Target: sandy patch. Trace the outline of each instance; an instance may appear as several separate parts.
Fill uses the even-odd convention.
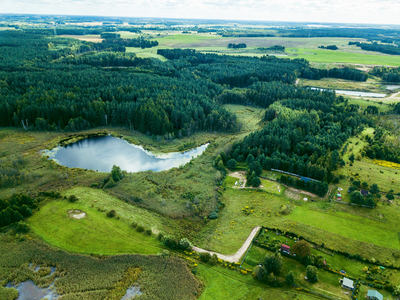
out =
[[[70,218],[78,219],[82,219],[82,218],[86,217],[86,213],[80,210],[74,209],[70,209],[72,210],[68,210],[68,214]]]

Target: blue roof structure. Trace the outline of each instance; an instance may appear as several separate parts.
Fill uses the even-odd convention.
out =
[[[368,298],[370,299],[383,300],[383,295],[378,292],[379,291],[373,290],[368,290],[367,295]]]

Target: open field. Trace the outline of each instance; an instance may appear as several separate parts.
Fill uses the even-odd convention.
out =
[[[161,250],[161,244],[155,238],[138,232],[123,220],[115,218],[106,218],[106,212],[99,212],[96,207],[89,207],[86,201],[71,203],[66,200],[57,200],[49,203],[44,206],[30,218],[28,222],[35,232],[45,240],[49,244],[68,251],[88,254],[92,253],[103,254],[137,253],[146,254],[155,254]],[[86,216],[81,219],[75,219],[67,213],[71,210],[79,210],[85,212]]]
[[[365,82],[354,81],[335,78],[323,78],[319,80],[312,80],[300,78],[299,82],[299,86],[316,87],[327,89],[338,90],[346,90],[359,91],[381,93],[386,93],[390,92],[386,89],[386,86],[379,81],[370,78]],[[378,101],[381,99],[375,99]]]
[[[338,169],[337,173],[345,176],[345,179],[341,183],[345,188],[351,185],[350,178],[363,182],[366,182],[370,185],[374,183],[378,184],[381,191],[386,192],[393,189],[395,194],[400,192],[400,171],[395,169],[375,164],[373,164],[371,160],[367,158],[362,158],[360,154],[363,149],[368,143],[362,139],[367,135],[372,135],[374,128],[367,128],[357,136],[351,137],[348,142],[347,150],[343,157],[346,163],[345,166]],[[356,159],[351,167],[348,158],[353,153]],[[357,155],[361,159],[357,160]]]
[[[60,35],[59,37],[75,38],[76,39],[90,42],[101,43],[103,39],[99,36],[101,35]]]
[[[258,107],[238,105],[232,104],[227,104],[223,106],[230,112],[235,113],[239,121],[242,125],[241,128],[241,132],[248,132],[257,130],[261,128],[261,124],[260,123],[263,117],[264,109]]]
[[[320,64],[344,63],[368,65],[377,65],[400,66],[400,57],[398,56],[364,51],[355,46],[348,46],[348,41],[365,41],[364,39],[334,38],[287,38],[277,37],[255,38],[241,38],[223,37],[212,34],[184,34],[173,32],[167,35],[163,32],[151,31],[145,33],[151,34],[155,40],[159,41],[159,46],[154,48],[144,49],[137,48],[127,49],[127,52],[137,53],[138,57],[148,57],[161,58],[156,55],[156,48],[189,48],[204,52],[216,52],[220,54],[252,56],[262,56],[269,52],[257,50],[258,47],[268,47],[276,45],[281,45],[286,47],[287,58],[304,58],[312,62]],[[101,42],[99,35],[74,36],[70,35],[64,37],[70,37],[95,42]],[[247,49],[227,49],[228,43],[247,43]],[[317,48],[322,45],[326,46],[336,44],[340,50],[334,51]],[[134,38],[138,36],[137,34],[128,32],[120,32],[122,38]]]
[[[248,275],[244,276],[239,274],[236,272],[217,267],[212,268],[200,265],[197,274],[206,287],[203,291],[199,299],[202,300],[221,300],[230,299],[234,300],[249,299],[300,299],[319,299],[319,297],[315,297],[311,294],[302,293],[291,289],[272,288],[265,285],[260,284]]]
[[[289,57],[292,58],[303,58],[309,60],[310,62],[337,63],[350,63],[372,65],[400,66],[400,57],[395,55],[368,54],[364,53],[335,51],[315,48],[309,48],[298,47],[294,48],[288,48],[287,52],[291,54]]]

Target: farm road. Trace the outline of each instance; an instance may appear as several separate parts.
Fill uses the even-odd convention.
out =
[[[259,226],[254,228],[253,228],[250,234],[244,243],[241,247],[235,254],[231,255],[225,255],[211,251],[196,247],[193,247],[193,250],[200,253],[204,253],[206,252],[210,253],[210,255],[216,254],[218,258],[230,262],[239,262],[240,258],[244,255],[251,243],[253,239],[256,235],[261,227]]]

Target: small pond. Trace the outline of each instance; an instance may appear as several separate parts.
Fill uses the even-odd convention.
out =
[[[77,168],[97,170],[101,172],[110,172],[113,165],[117,165],[123,170],[130,172],[137,172],[149,170],[158,171],[166,170],[186,164],[192,159],[202,154],[209,144],[202,145],[189,151],[181,153],[175,152],[166,154],[156,155],[144,149],[143,147],[131,144],[124,140],[111,136],[104,136],[102,137],[91,137],[63,147],[59,146],[51,150],[45,150],[44,153],[59,163],[64,166]]]
[[[387,95],[386,94],[367,92],[354,91],[342,90],[335,90],[336,93],[339,94],[347,95],[352,96],[366,97],[377,98],[383,98]],[[311,87],[311,89],[316,90],[327,90],[321,88]]]
[[[121,299],[122,300],[130,300],[134,298],[134,297],[142,294],[141,290],[140,292],[140,287],[136,286],[132,286],[132,287],[128,289],[126,293]]]
[[[29,280],[24,282],[23,282],[15,286],[11,283],[9,283],[5,286],[8,288],[14,288],[18,290],[19,295],[17,299],[15,300],[40,300],[45,299],[50,300],[54,300],[58,299],[58,295],[52,290],[53,286],[53,284],[46,288],[41,288],[36,285],[33,281]]]
[[[388,90],[395,90],[400,89],[400,85],[387,85],[386,88]]]

